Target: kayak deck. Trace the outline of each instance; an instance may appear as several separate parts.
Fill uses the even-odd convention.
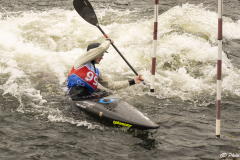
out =
[[[120,97],[109,92],[103,91],[96,93],[90,97],[79,98],[78,100],[74,100],[73,103],[75,103],[76,107],[80,108],[83,111],[90,114],[95,117],[99,119],[114,125],[126,126],[127,127],[142,129],[154,129],[159,128],[159,126],[134,107],[133,106],[129,104]]]

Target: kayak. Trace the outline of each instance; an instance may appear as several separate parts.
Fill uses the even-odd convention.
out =
[[[72,100],[73,105],[74,105],[78,108],[86,113],[87,113],[100,120],[108,123],[114,125],[140,129],[154,129],[159,128],[159,125],[158,125],[152,121],[137,109],[128,103],[123,99],[117,95],[110,92],[108,92],[104,90],[98,90],[98,91],[93,94],[93,95],[86,97],[80,97],[80,98],[76,100]]]

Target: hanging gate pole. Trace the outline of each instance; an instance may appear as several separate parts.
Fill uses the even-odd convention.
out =
[[[159,0],[155,0],[155,4],[154,17],[154,25],[153,40],[153,47],[152,62],[152,66],[151,75],[152,73],[151,83],[150,92],[154,92],[155,75],[156,57],[156,53],[157,43],[157,38],[158,22],[158,6]]]
[[[216,138],[220,138],[220,122],[221,104],[221,81],[222,63],[222,22],[223,4],[223,0],[218,0],[218,52],[217,69],[217,94],[216,111]]]

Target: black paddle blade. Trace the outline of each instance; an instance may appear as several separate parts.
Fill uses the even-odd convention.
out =
[[[98,21],[95,13],[92,6],[88,0],[74,0],[73,3],[73,5],[75,9],[82,18],[93,25],[95,25],[95,27],[98,23]]]

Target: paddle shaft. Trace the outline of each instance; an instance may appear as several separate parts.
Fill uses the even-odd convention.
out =
[[[120,52],[117,48],[112,42],[111,44],[123,59],[128,65],[137,76],[138,76],[138,74],[130,64]],[[101,28],[99,25],[96,25],[106,38],[109,38],[106,34]]]

